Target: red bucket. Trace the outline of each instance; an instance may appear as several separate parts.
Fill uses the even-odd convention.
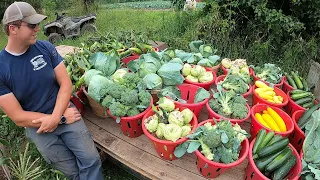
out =
[[[294,129],[293,133],[289,136],[290,143],[294,146],[297,151],[300,152],[302,150],[302,146],[305,138],[305,133],[299,128],[298,124],[297,124],[301,117],[305,111],[306,110],[297,110],[299,111],[295,111],[292,116],[292,119],[294,123]]]
[[[81,114],[83,116],[85,113],[85,107],[83,103],[82,103],[84,100],[84,96],[85,98],[84,91],[83,93],[82,88],[80,88],[76,93],[76,94],[78,97],[71,95],[71,97],[70,101],[74,104]]]
[[[202,153],[198,150],[195,151],[197,158],[197,166],[198,170],[204,177],[209,178],[215,178],[229,169],[234,167],[238,165],[243,162],[246,158],[248,154],[249,148],[249,143],[248,139],[245,139],[241,144],[242,147],[240,151],[239,158],[237,161],[227,164],[215,162],[207,159]],[[210,119],[200,123],[198,126],[203,126],[205,123],[210,122],[214,125],[214,121],[211,119]]]
[[[256,166],[253,159],[252,150],[254,145],[255,139],[250,143],[250,146],[248,156],[249,161],[248,165],[246,169],[245,176],[244,178],[247,180],[270,180],[270,179],[263,175],[260,171]],[[299,176],[302,170],[302,164],[301,159],[298,152],[296,150],[290,143],[289,146],[292,150],[293,154],[296,158],[296,165],[290,170],[288,174],[284,179],[293,180],[298,180],[299,178]]]
[[[251,109],[251,132],[251,139],[254,139],[260,129],[266,129],[267,132],[272,131],[271,129],[267,128],[260,123],[255,117],[256,112],[257,113],[261,113],[262,111],[267,109],[267,107],[271,107],[283,120],[286,126],[287,131],[285,132],[275,132],[273,133],[278,134],[284,137],[286,137],[290,135],[294,130],[294,124],[290,116],[281,109],[276,107],[264,104],[255,104]]]
[[[240,124],[244,122],[250,118],[250,107],[247,103],[246,106],[248,110],[248,113],[246,117],[242,119],[232,119],[224,117],[215,112],[211,109],[209,105],[209,100],[206,104],[207,112],[208,110],[208,115],[210,119],[214,118],[219,119],[229,120],[230,122],[234,124],[236,123]]]
[[[296,89],[290,85],[289,84],[286,77],[284,75],[283,79],[284,77],[283,83],[282,90],[286,93],[294,89]]]
[[[218,65],[211,67],[203,67],[207,70],[205,71],[212,71],[216,73],[217,75],[219,68],[220,70],[221,64],[220,62]]]
[[[283,76],[278,84],[274,84],[274,87],[276,87],[280,89],[282,89],[282,88],[284,81],[284,76]],[[255,77],[255,73],[253,71],[254,82],[258,80],[259,80],[267,84],[268,86],[269,84],[269,82],[265,82],[267,81],[262,80],[256,76]]]
[[[279,97],[279,95],[283,97],[283,102],[281,104],[273,103],[263,99],[264,98],[261,98],[255,91],[256,87],[254,84],[253,89],[253,105],[258,104],[265,104],[276,107],[280,108],[284,108],[288,103],[288,98],[287,96],[283,91],[276,87],[274,87],[274,91]]]
[[[211,72],[213,75],[213,80],[208,82],[202,83],[192,82],[186,79],[183,81],[186,83],[195,85],[203,88],[209,91],[210,90],[210,86],[215,82],[216,77],[216,73],[212,71],[208,71]]]
[[[144,120],[153,115],[155,114],[151,108],[144,116],[142,122],[142,128],[143,132],[152,142],[159,156],[163,159],[168,160],[172,160],[176,159],[176,156],[174,155],[174,151],[177,146],[186,141],[187,141],[187,138],[185,137],[179,139],[175,142],[167,140],[163,140],[158,138],[150,133],[146,128],[144,124]],[[194,115],[192,120],[190,122],[191,126],[192,124],[192,129],[190,133],[190,134],[194,132],[194,131],[197,127],[198,123],[197,117]],[[181,110],[185,109],[187,109],[182,107]]]
[[[228,70],[230,69],[223,67],[225,66],[221,66],[221,67],[223,71],[223,75],[227,75],[228,74]],[[252,76],[253,74],[253,72],[252,68],[249,67],[249,75]]]
[[[126,66],[130,61],[139,59],[140,55],[133,55],[129,56],[125,58],[124,58],[120,61],[124,63],[123,67],[127,67]]]
[[[153,103],[153,99],[151,97],[150,105],[146,110],[139,114],[134,116],[128,117],[121,117],[120,124],[121,129],[123,133],[127,136],[131,138],[134,138],[139,136],[143,134],[142,128],[143,120],[142,122],[143,117],[151,108]],[[110,112],[110,110],[108,110],[108,114],[114,119],[116,120],[116,117],[112,116]]]
[[[249,85],[249,88],[247,92],[242,94],[241,95],[245,98],[249,96],[252,92],[252,88],[251,84],[247,84]],[[217,86],[219,82],[224,80],[226,76],[227,75],[220,75],[222,76],[218,76],[215,81],[215,85]]]
[[[188,101],[186,102],[188,103],[183,103],[176,101],[174,101],[175,107],[177,108],[181,108],[181,107],[185,108],[189,108],[196,116],[198,119],[199,115],[199,114],[205,104],[208,102],[209,98],[206,99],[201,102],[195,103],[194,104],[194,99],[197,91],[200,87],[195,85],[189,84],[183,84],[176,86],[180,89],[181,95],[181,99]]]

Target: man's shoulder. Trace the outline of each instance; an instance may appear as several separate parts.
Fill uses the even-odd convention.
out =
[[[37,40],[36,45],[37,46],[48,47],[52,47],[53,46],[49,41],[43,40]]]

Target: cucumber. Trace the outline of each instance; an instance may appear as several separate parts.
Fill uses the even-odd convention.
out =
[[[286,73],[285,75],[289,84],[290,85],[295,89],[297,89],[297,87],[294,81],[289,74]]]
[[[283,149],[288,146],[289,142],[289,139],[288,138],[284,138],[270,145],[265,147],[257,153],[257,156],[260,158],[265,157],[271,154],[273,154]]]
[[[257,152],[258,148],[262,142],[264,138],[266,135],[266,130],[264,129],[262,129],[258,132],[256,140],[254,144],[253,151],[252,150],[253,154],[254,156]]]
[[[280,135],[275,135],[271,140],[266,146],[268,146],[280,140],[281,139],[282,139],[284,138]]]
[[[313,102],[314,99],[311,97],[305,97],[307,98],[302,98],[295,101],[296,104],[301,105],[309,102]]]
[[[288,147],[286,147],[284,151],[282,151],[280,155],[279,155],[265,167],[265,171],[272,172],[274,171],[281,166],[285,164],[285,163],[292,155],[292,150]]]
[[[313,112],[319,108],[320,108],[320,103],[312,107],[308,110],[303,113],[305,114],[303,114],[298,122],[298,126],[301,128],[305,128],[304,127],[308,120],[311,116]]]
[[[291,95],[291,99],[294,100],[296,100],[307,97],[312,96],[312,93],[310,92],[303,92],[305,93],[293,94]]]
[[[314,107],[314,102],[313,101],[306,103],[302,104],[302,107],[308,109],[312,107],[313,105]]]
[[[267,133],[260,144],[259,145],[258,150],[257,148],[257,152],[259,152],[259,150],[263,149],[267,144],[268,143],[269,143],[274,136],[274,132],[272,131],[268,133]]]
[[[301,79],[302,83],[304,87],[304,90],[307,91],[309,90],[306,79],[302,78]]]
[[[292,90],[291,89],[290,94],[298,94],[306,92],[307,91],[296,89]]]
[[[286,163],[282,166],[276,170],[275,171],[272,175],[272,180],[281,180],[288,174],[291,169],[292,168],[293,168],[296,163],[296,158],[293,154]]]
[[[283,150],[282,150],[278,152],[277,152],[274,154],[272,154],[263,158],[260,158],[255,161],[255,164],[260,171],[263,172],[265,171],[265,167],[277,157],[281,154]]]
[[[303,85],[297,74],[292,71],[291,70],[291,74],[293,78],[293,80],[294,80],[296,84],[298,89],[303,89]]]

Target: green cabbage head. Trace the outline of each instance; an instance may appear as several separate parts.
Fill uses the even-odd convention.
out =
[[[182,133],[182,128],[179,126],[175,124],[166,124],[166,125],[163,132],[164,137],[166,140],[170,140],[174,142],[175,142],[181,137]]]
[[[187,108],[182,111],[181,112],[183,116],[184,124],[189,124],[192,119],[194,114],[193,113],[190,109]]]
[[[157,130],[158,124],[158,117],[156,115],[152,115],[154,116],[151,116],[146,119],[145,119],[144,123],[146,127],[149,132],[155,132]]]

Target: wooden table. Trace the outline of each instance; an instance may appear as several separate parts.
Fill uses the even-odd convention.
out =
[[[197,180],[206,179],[198,172],[196,164],[196,154],[186,154],[181,158],[171,161],[164,160],[160,158],[149,139],[144,134],[136,138],[130,138],[124,135],[120,129],[120,125],[110,118],[105,119],[99,118],[93,114],[90,108],[88,108],[84,117],[85,122],[89,130],[92,134],[93,138],[99,149],[100,149],[107,154],[108,158],[140,179],[150,179],[173,180],[183,179],[184,180]],[[245,169],[249,160],[246,159],[245,161],[236,167],[230,169],[225,173],[216,178],[219,180],[225,180],[244,179]],[[204,107],[200,116],[199,121],[207,119],[207,113]],[[250,120],[241,125],[247,132],[250,132]]]

